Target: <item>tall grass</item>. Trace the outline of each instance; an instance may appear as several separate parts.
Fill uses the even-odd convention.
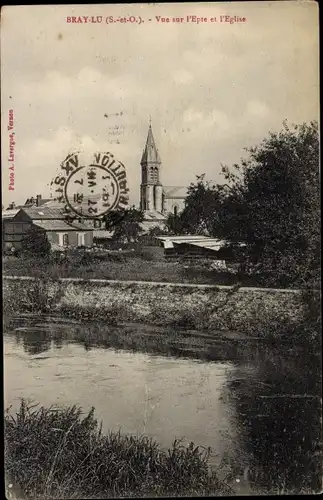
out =
[[[138,437],[111,432],[107,435],[103,435],[92,409],[85,417],[79,407],[61,408],[29,406],[23,400],[18,411],[14,416],[8,409],[5,414],[5,468],[7,486],[10,482],[16,491],[20,491],[26,499],[110,498],[115,497],[223,495],[230,492],[229,488],[219,481],[216,474],[209,469],[208,462],[210,450],[199,448],[192,443],[188,446],[184,446],[176,440],[168,451],[162,450],[154,440],[145,436]]]
[[[51,312],[64,294],[64,287],[58,280],[54,280],[47,276],[37,276],[30,285],[25,287],[21,283],[21,289],[13,288],[5,289],[3,307],[5,315],[15,314],[19,311],[26,311],[36,313],[46,313]]]
[[[38,277],[40,273],[44,273],[53,279],[62,278],[77,278],[143,281],[181,283],[214,284],[234,285],[241,279],[245,286],[259,285],[257,280],[246,276],[242,278],[228,272],[219,272],[208,268],[198,263],[173,262],[169,262],[144,248],[133,252],[111,252],[107,254],[93,254],[81,252],[69,252],[63,261],[59,262],[52,258],[29,258],[7,256],[3,260],[3,270],[5,275]]]

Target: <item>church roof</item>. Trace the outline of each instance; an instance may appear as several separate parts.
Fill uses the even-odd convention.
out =
[[[154,222],[155,221],[166,220],[166,216],[160,212],[159,212],[155,210],[144,210],[144,221],[150,221]]]
[[[157,149],[155,143],[152,131],[152,128],[150,124],[148,131],[148,133],[145,147],[142,156],[141,160],[141,164],[144,163],[152,162],[157,163],[161,163],[160,157]]]
[[[181,186],[163,186],[163,192],[166,199],[169,198],[174,198],[183,199],[187,197],[187,187]]]

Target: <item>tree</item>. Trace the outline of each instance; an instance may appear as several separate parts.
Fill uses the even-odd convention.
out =
[[[123,242],[136,242],[142,230],[140,225],[143,221],[144,215],[142,211],[138,210],[133,206],[128,209],[120,211],[114,211],[107,214],[104,219],[105,223],[106,229],[110,231],[114,231],[113,240]]]
[[[166,230],[168,234],[175,235],[183,234],[185,233],[185,229],[183,226],[182,220],[180,215],[170,213],[167,217],[166,222]]]
[[[22,246],[21,248],[22,252],[30,255],[47,256],[50,254],[51,246],[47,238],[46,233],[42,231],[38,231],[32,228],[26,234],[22,242]]]
[[[206,234],[228,241],[236,256],[252,273],[259,273],[269,283],[280,285],[299,285],[318,281],[320,264],[320,201],[319,178],[319,142],[317,121],[289,127],[285,121],[282,130],[278,133],[271,133],[258,146],[247,149],[249,157],[230,169],[223,165],[222,170],[226,183],[214,185],[205,180],[205,175],[197,177],[197,182],[189,187],[185,208],[177,222],[183,233],[193,232],[199,234]]]
[[[192,183],[188,189],[188,194],[186,200],[186,204],[184,209],[180,216],[180,220],[184,233],[190,233],[203,234],[207,235],[211,234],[217,220],[219,207],[221,205],[222,195],[222,191],[218,186],[213,184],[205,179],[205,174],[203,174],[199,176],[198,175],[196,184]]]
[[[161,227],[157,225],[149,229],[148,234],[151,237],[164,235],[168,233],[168,231],[167,227]]]
[[[268,280],[281,284],[300,284],[316,279],[320,265],[320,207],[319,172],[319,148],[318,125],[315,121],[309,124],[295,125],[291,128],[285,122],[281,132],[270,134],[259,146],[249,149],[249,159],[234,167],[235,173],[224,167],[223,172],[228,182],[228,193],[221,207],[220,217],[221,221],[220,230],[234,242],[241,241],[245,242],[244,256],[253,270],[259,272]]]
[[[188,188],[184,211],[180,215],[174,214],[169,214],[166,224],[169,230],[173,234],[191,234],[210,235],[213,229],[216,225],[218,210],[222,202],[223,194],[222,188],[205,180],[205,174],[196,176],[196,183],[191,183]]]

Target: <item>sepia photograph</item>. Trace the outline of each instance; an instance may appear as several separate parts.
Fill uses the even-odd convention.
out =
[[[4,6],[1,10],[1,118],[4,447],[5,497],[9,500],[31,500],[299,495],[322,494],[321,257],[319,74],[319,10],[315,0],[92,4]]]

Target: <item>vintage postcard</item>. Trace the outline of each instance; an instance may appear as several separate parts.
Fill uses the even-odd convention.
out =
[[[1,107],[4,390],[5,488],[6,498],[39,500],[141,497],[272,495],[318,493],[322,491],[322,426],[321,381],[319,123],[318,3],[311,1],[239,2],[6,6],[1,9]]]

